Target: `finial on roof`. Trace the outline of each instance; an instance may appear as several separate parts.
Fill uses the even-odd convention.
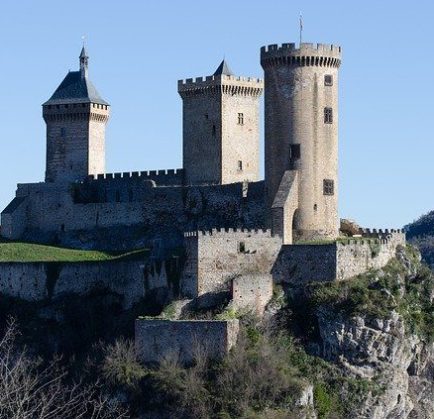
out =
[[[214,75],[227,75],[231,76],[234,75],[230,69],[225,59],[223,59],[223,60],[218,67],[214,73]]]

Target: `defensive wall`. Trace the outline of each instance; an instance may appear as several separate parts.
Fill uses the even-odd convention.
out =
[[[14,262],[6,263],[0,263],[0,294],[35,302],[55,299],[67,294],[87,295],[94,290],[107,290],[123,296],[123,308],[129,308],[145,296],[145,280],[143,272],[144,260],[115,261],[83,262],[45,262],[23,263]],[[154,284],[148,284],[148,288],[154,286]]]
[[[397,245],[405,245],[405,233],[401,230],[365,230],[366,237],[344,239],[333,242],[321,244],[307,244],[283,245],[280,251],[272,270],[273,278],[275,283],[301,284],[311,282],[341,281],[363,273],[371,269],[378,269],[384,267],[395,255]]]
[[[248,273],[236,277],[232,279],[231,288],[231,303],[232,307],[239,310],[250,309],[260,316],[264,313],[265,308],[273,295],[273,279],[271,273],[267,275],[266,273],[260,274],[248,274]]]
[[[266,282],[280,249],[282,241],[280,237],[271,235],[271,230],[226,229],[215,229],[210,231],[196,231],[185,234],[185,244],[186,260],[181,283],[181,290],[182,294],[191,298],[207,295],[211,296],[223,292],[229,292],[232,280],[238,276],[251,274],[259,277],[263,276]]]
[[[236,343],[239,330],[239,323],[237,319],[224,321],[210,320],[198,320],[194,321],[149,319],[137,319],[135,325],[135,346],[138,357],[142,362],[149,363],[155,363],[160,361],[165,358],[173,357],[183,363],[187,364],[192,362],[198,354],[202,354],[211,359],[222,359]]]
[[[104,246],[110,239],[105,235],[99,244],[95,230],[105,229],[109,232],[117,227],[127,230],[133,227],[140,227],[140,240],[151,240],[157,237],[170,242],[172,246],[181,246],[183,241],[183,232],[198,229],[209,229],[219,227],[264,227],[265,221],[264,182],[238,183],[223,185],[208,185],[189,187],[166,186],[154,187],[150,178],[131,176],[124,185],[125,178],[102,179],[73,184],[53,183],[18,184],[17,196],[2,214],[2,233],[6,238],[60,243],[66,245],[80,246],[81,242],[90,247]],[[119,239],[117,244],[121,249],[134,247],[134,241],[127,243]],[[80,242],[79,235],[85,236]],[[141,242],[140,246],[150,244]]]

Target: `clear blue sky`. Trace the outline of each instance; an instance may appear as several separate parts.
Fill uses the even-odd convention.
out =
[[[304,13],[304,41],[341,44],[344,50],[340,89],[340,216],[357,219],[365,227],[399,227],[434,208],[434,144],[432,130],[434,118],[434,3],[430,1],[272,1],[167,1],[101,1],[97,0],[51,1],[0,1],[0,36],[2,40],[0,91],[1,186],[0,191],[0,206],[4,207],[13,196],[17,182],[43,181],[45,165],[45,129],[40,106],[49,97],[68,71],[77,69],[82,34],[87,36],[91,78],[104,98],[113,106],[107,133],[107,172],[181,167],[181,101],[176,92],[177,79],[211,75],[225,54],[235,74],[262,77],[258,51],[262,45],[298,41],[298,14]]]

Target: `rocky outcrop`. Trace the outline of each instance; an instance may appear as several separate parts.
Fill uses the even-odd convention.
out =
[[[408,418],[434,418],[434,346],[425,339],[414,332],[410,333],[403,314],[393,309],[386,316],[378,317],[365,314],[349,315],[342,311],[338,313],[333,305],[322,305],[317,308],[316,313],[321,341],[321,349],[322,357],[335,363],[342,368],[343,374],[359,380],[363,379],[372,384],[353,413],[353,418],[385,419]],[[399,289],[395,294],[403,297],[411,281],[417,281],[417,271],[418,261],[410,258],[402,248],[397,254],[397,258],[402,268],[402,275],[396,275],[394,285],[398,284]],[[387,289],[381,289],[386,298],[395,298]],[[382,276],[385,272],[379,271],[377,275]],[[400,308],[400,302],[396,300],[396,305]]]

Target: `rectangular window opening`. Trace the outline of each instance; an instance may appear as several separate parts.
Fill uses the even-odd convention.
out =
[[[333,109],[329,107],[325,107],[327,108],[324,108],[324,123],[328,124],[332,124],[333,122]]]
[[[244,123],[244,114],[242,113],[238,113],[238,123],[239,125],[243,125]]]
[[[238,169],[238,171],[242,171],[243,169],[243,162],[240,160],[239,160],[237,165]]]
[[[325,75],[324,78],[324,82],[325,86],[333,86],[333,76],[331,75]]]
[[[290,147],[290,159],[292,160],[296,160],[300,159],[301,155],[300,146],[300,144],[291,144]]]
[[[323,182],[323,194],[329,196],[334,195],[334,180],[330,179],[324,179]]]

